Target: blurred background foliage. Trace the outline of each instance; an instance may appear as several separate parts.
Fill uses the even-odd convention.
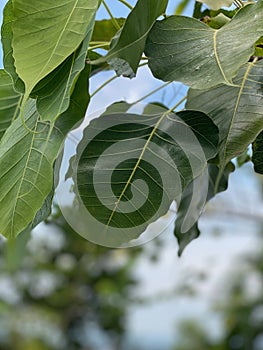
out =
[[[83,239],[71,229],[57,210],[53,216],[45,225],[45,231],[50,235],[23,235],[13,242],[1,241],[0,296],[0,350],[58,350],[62,349],[105,350],[127,350],[144,349],[139,343],[137,347],[126,343],[126,330],[129,307],[135,303],[153,303],[163,296],[157,296],[151,300],[134,298],[134,289],[139,283],[133,272],[137,260],[144,254],[145,247],[114,250],[94,245]],[[178,337],[172,350],[261,350],[263,337],[263,255],[244,257],[236,264],[235,272],[226,277],[224,289],[225,297],[214,304],[214,312],[221,313],[224,321],[224,335],[216,340],[211,338],[208,330],[209,318],[205,324],[198,323],[193,319],[182,319],[177,330]],[[156,239],[155,251],[149,257],[153,263],[158,260],[158,255],[163,248]],[[186,293],[190,298],[197,286],[192,285],[193,291],[178,287],[173,296]]]

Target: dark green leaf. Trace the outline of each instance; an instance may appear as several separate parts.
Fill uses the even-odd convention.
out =
[[[182,16],[172,16],[162,21],[157,22],[153,27],[147,40],[145,53],[149,58],[149,66],[154,76],[159,79],[166,81],[176,80],[197,89],[203,89],[212,87],[222,83],[229,85],[233,85],[232,80],[235,76],[239,68],[246,63],[254,52],[254,45],[257,40],[263,33],[263,1],[259,0],[256,4],[247,5],[238,12],[231,21],[218,30],[213,29],[201,22],[195,19]]]
[[[185,111],[175,114],[157,106],[147,106],[147,114],[139,115],[132,113],[122,113],[120,104],[114,106],[114,112],[108,112],[92,122],[84,131],[83,138],[78,147],[73,176],[76,194],[80,196],[90,218],[90,229],[82,233],[87,238],[94,242],[103,244],[107,246],[117,246],[136,238],[145,230],[149,223],[154,221],[167,212],[173,200],[179,196],[188,183],[201,174],[206,166],[207,159],[214,157],[217,151],[217,129],[207,116],[194,111]],[[127,109],[126,103],[123,110]]]
[[[96,64],[107,61],[119,75],[127,76],[131,78],[135,76],[142,54],[143,53],[147,36],[156,19],[165,12],[168,0],[138,0],[134,8],[127,18],[124,26],[120,33],[118,38],[106,56],[93,63]]]
[[[208,188],[206,183],[200,183],[201,186],[194,186],[193,183],[194,182],[190,183],[183,193],[181,201],[178,208],[177,216],[175,224],[174,234],[178,240],[179,248],[178,252],[179,256],[181,256],[186,246],[193,240],[199,237],[200,233],[197,220],[203,210],[203,206],[204,202],[202,198],[205,192],[206,198],[206,202],[212,198],[218,193],[226,190],[228,186],[228,178],[230,173],[234,171],[234,166],[231,162],[227,165],[222,175],[217,190],[216,187],[216,183],[219,172],[219,168],[214,164],[210,163],[208,166],[209,177],[209,181]],[[193,210],[191,211],[193,226],[185,232],[182,232],[182,228],[186,215],[190,216],[189,215],[189,206]],[[196,198],[193,202],[193,196],[197,196],[197,200]],[[200,193],[196,193],[196,187],[199,192]]]
[[[263,174],[263,131],[262,131],[253,143],[253,153],[252,160],[254,165],[254,169],[257,173],[262,174]]]

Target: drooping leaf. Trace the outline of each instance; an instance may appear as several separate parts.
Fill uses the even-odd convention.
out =
[[[73,177],[77,196],[84,205],[89,225],[81,234],[90,240],[108,246],[118,246],[138,237],[146,228],[149,224],[167,212],[173,200],[179,196],[187,184],[203,172],[208,158],[214,157],[216,153],[217,135],[217,128],[206,115],[193,111],[186,111],[174,114],[161,107],[151,106],[147,108],[148,114],[138,115],[139,114],[121,112],[121,105],[114,106],[115,112],[108,112],[91,122],[84,132],[82,140],[78,146]],[[203,133],[209,129],[208,135]],[[126,103],[123,110],[127,109]]]
[[[111,39],[116,35],[117,31],[116,27],[114,25],[112,20],[110,19],[103,19],[105,20],[101,20],[95,21],[95,23],[91,41],[94,42],[109,42],[110,44]],[[115,18],[115,19],[121,28],[123,26],[125,22],[125,18]],[[106,45],[102,47],[109,50],[110,45]]]
[[[224,170],[223,174],[220,178],[220,182],[216,190],[216,183],[219,172],[219,168],[214,164],[210,163],[208,166],[209,178],[209,184],[198,182],[201,186],[198,188],[198,186],[193,186],[193,182],[189,184],[183,193],[181,201],[177,212],[177,216],[175,224],[174,234],[178,241],[179,246],[178,255],[181,256],[186,246],[193,240],[199,237],[200,233],[197,221],[203,209],[203,196],[205,192],[207,202],[212,198],[218,193],[226,190],[228,186],[228,181],[229,175],[233,172],[235,168],[233,164],[229,163]],[[189,215],[189,206],[192,206],[192,214],[193,218],[192,222],[194,222],[191,228],[186,231],[187,232],[182,232],[182,228],[186,215]],[[197,196],[197,198],[193,203],[193,196]],[[196,187],[199,192],[200,193],[196,193]]]
[[[127,18],[125,22],[124,26],[119,34],[118,38],[114,43],[106,56],[99,60],[92,62],[96,64],[107,61],[119,75],[127,76],[131,78],[135,76],[142,54],[143,53],[147,36],[156,19],[165,12],[168,0],[138,0],[135,6]]]
[[[13,52],[16,70],[20,78],[24,81],[26,89],[26,96],[28,96],[37,83],[57,67],[70,55],[76,50],[84,39],[88,29],[92,24],[98,4],[98,0],[58,0],[54,2],[53,0],[48,0],[37,2],[34,0],[13,0],[14,18],[13,27]]]
[[[1,139],[6,130],[9,126],[11,124],[12,120],[15,116],[16,113],[18,113],[18,106],[17,108],[20,98],[20,94],[14,91],[11,77],[3,70],[0,70],[0,139]]]
[[[13,37],[12,26],[14,18],[12,0],[9,0],[6,5],[4,9],[3,18],[3,23],[1,29],[1,37],[3,49],[3,61],[5,70],[9,73],[12,78],[14,87],[18,92],[23,93],[25,89],[24,84],[17,74],[14,64],[13,52],[12,41]]]
[[[207,5],[213,10],[217,10],[221,8],[222,7],[230,7],[232,5],[233,1],[234,0],[198,0],[198,1]]]
[[[262,174],[263,174],[263,131],[262,131],[253,143],[253,153],[252,160],[254,165],[254,169],[257,173]]]
[[[190,2],[190,0],[181,0],[179,4],[177,6],[175,10],[175,14],[177,15],[181,15],[187,6]]]
[[[189,92],[186,107],[190,109],[194,109],[202,111],[210,116],[219,129],[220,142],[219,143],[219,159],[221,168],[224,168],[229,161],[240,154],[247,149],[248,145],[252,143],[263,128],[263,91],[262,87],[263,81],[263,60],[256,63],[251,62],[239,70],[238,74],[234,81],[237,86],[231,86],[221,85],[209,90],[196,90],[190,89]]]
[[[32,93],[36,95],[37,102],[36,103],[38,112],[39,112],[42,120],[54,121],[67,109],[70,103],[70,96],[80,73],[85,66],[88,47],[92,30],[90,27],[89,30],[84,41],[78,49],[78,50],[68,57],[63,63],[37,84]]]
[[[229,85],[233,85],[232,80],[235,76],[238,69],[247,62],[255,50],[254,45],[257,40],[263,33],[263,1],[259,0],[257,3],[248,5],[241,9],[228,23],[218,30],[213,29],[201,22],[195,19],[182,16],[172,16],[162,21],[156,22],[151,31],[147,40],[145,52],[149,59],[149,66],[154,76],[159,79],[166,81],[176,80],[180,81],[193,88],[200,89],[209,88],[222,83]]]
[[[25,113],[25,121],[29,129],[25,128],[20,118],[16,119],[7,130],[0,143],[0,222],[1,234],[12,239],[29,227],[38,223],[40,217],[42,219],[49,213],[48,206],[51,203],[47,199],[52,190],[53,184],[53,166],[54,162],[57,157],[65,136],[75,123],[83,117],[89,100],[87,91],[84,87],[83,80],[87,82],[87,73],[85,69],[78,78],[82,80],[76,84],[75,90],[71,97],[70,107],[65,113],[66,118],[60,118],[52,129],[50,123],[41,121],[38,113],[36,109],[35,100],[28,100]]]

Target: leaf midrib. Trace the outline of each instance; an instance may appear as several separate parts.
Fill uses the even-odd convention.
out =
[[[150,142],[163,119],[165,118],[168,113],[169,112],[165,112],[160,118],[154,127],[145,144],[137,161],[133,170],[118,199],[113,210],[112,209],[111,214],[107,222],[106,226],[109,226],[111,222],[119,204],[127,189],[130,184],[133,177],[134,177],[135,173],[137,170],[144,154],[147,149]]]

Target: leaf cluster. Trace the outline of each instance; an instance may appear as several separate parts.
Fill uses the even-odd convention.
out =
[[[1,32],[5,66],[0,72],[0,230],[5,237],[12,238],[45,220],[50,213],[54,191],[54,168],[59,169],[59,156],[67,134],[84,118],[90,99],[88,88],[90,77],[104,70],[115,70],[117,76],[134,77],[142,62],[146,62],[154,77],[165,82],[181,82],[189,87],[184,110],[178,111],[179,103],[171,108],[155,103],[147,105],[141,113],[133,112],[132,105],[122,102],[108,107],[105,113],[86,127],[75,157],[70,164],[75,193],[80,197],[85,208],[108,232],[101,241],[96,238],[100,234],[92,223],[88,234],[80,233],[95,242],[111,246],[119,246],[139,237],[151,223],[167,212],[173,201],[177,202],[178,211],[174,232],[178,240],[180,254],[188,243],[200,234],[197,222],[206,202],[219,192],[227,189],[229,174],[234,171],[233,159],[244,153],[252,143],[255,172],[262,174],[263,130],[263,70],[262,49],[263,27],[263,0],[248,2],[234,1],[236,8],[229,10],[221,7],[232,5],[232,1],[205,1],[196,2],[193,17],[178,15],[166,16],[167,0],[138,0],[133,9],[128,2],[119,0],[131,10],[127,18],[115,18],[105,1],[93,0],[45,0],[36,4],[35,0],[9,0],[5,7]],[[105,6],[112,19],[96,20],[96,14],[100,6]],[[110,146],[113,151],[106,157],[102,155]],[[103,199],[97,195],[97,190],[106,195]],[[95,173],[98,184],[94,184]]]

